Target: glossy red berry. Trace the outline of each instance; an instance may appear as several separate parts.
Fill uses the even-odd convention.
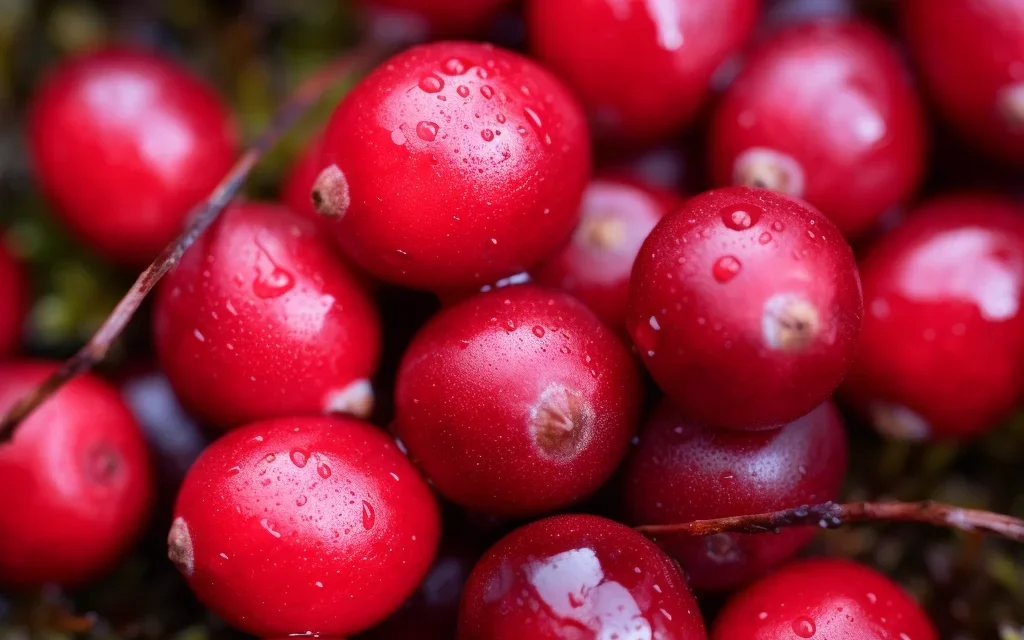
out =
[[[787,28],[770,37],[748,57],[746,64],[715,110],[708,144],[716,182],[769,188],[802,197],[828,216],[847,237],[860,234],[873,225],[886,210],[900,204],[913,194],[923,173],[925,143],[924,117],[897,51],[876,28],[861,22],[819,21]]]
[[[373,8],[398,13],[399,17],[414,24],[415,31],[436,36],[448,36],[471,35],[487,25],[503,9],[510,4],[510,0],[361,0],[363,4]]]
[[[661,403],[643,429],[622,473],[624,510],[631,524],[667,524],[767,512],[835,499],[845,475],[847,452],[845,433],[839,414],[830,400],[806,415],[776,430],[753,432],[729,431],[700,426],[686,420],[668,402]],[[792,556],[814,537],[814,527],[787,528],[776,534],[719,534],[707,537],[667,536],[657,538],[659,546],[679,561],[693,588],[700,590],[732,589],[762,574]]]
[[[584,115],[569,92],[546,70],[520,55],[484,44],[439,42],[407,50],[381,65],[350,92],[335,112],[324,137],[320,176],[312,192],[322,214],[338,218],[334,223],[339,243],[357,263],[384,280],[417,288],[439,290],[486,284],[523,271],[546,258],[568,239],[578,219],[578,204],[590,172],[589,145]]]
[[[624,331],[630,274],[640,246],[662,216],[667,213],[672,203],[682,203],[681,197],[615,179],[595,179],[584,192],[580,221],[570,243],[557,254],[534,271],[535,282],[562,289],[582,301],[610,327],[618,331]]]
[[[39,181],[54,206],[54,211],[77,236],[108,259],[132,265],[145,264],[178,235],[191,208],[208,195],[227,172],[235,158],[238,144],[234,121],[220,98],[206,85],[173,62],[142,51],[123,49],[108,49],[79,56],[60,65],[38,89],[29,113],[29,149],[33,156]]]
[[[1024,206],[989,196],[959,195],[923,203],[905,222],[874,245],[861,265],[866,313],[858,356],[843,387],[845,395],[884,433],[904,438],[967,437],[984,432],[1010,413],[1024,394]]]
[[[536,640],[602,640],[614,638],[657,638],[663,640],[704,640],[707,636],[698,606],[677,566],[651,542],[628,527],[600,517],[587,515],[563,515],[540,520],[515,530],[490,549],[472,571],[464,593],[460,615],[458,640],[488,640],[528,638]]]
[[[720,613],[712,628],[711,640],[801,640],[805,639],[826,640],[937,640],[938,635],[920,606],[892,580],[870,568],[847,560],[835,559],[817,559],[793,563],[751,585],[734,596]]]
[[[294,161],[287,173],[281,186],[280,198],[282,203],[292,211],[301,215],[314,222],[317,226],[330,227],[329,221],[318,213],[310,196],[311,191],[321,168],[319,165],[321,149],[321,139],[317,137],[310,141],[304,150]]]
[[[803,201],[771,191],[730,186],[696,196],[658,223],[641,248],[631,278],[628,329],[652,377],[689,420],[726,428],[762,428],[778,426],[806,414],[831,394],[844,376],[855,354],[863,311],[860,283],[852,251],[833,223]]]
[[[927,0],[908,0],[900,3],[906,38],[927,84],[940,108],[951,122],[977,144],[1014,163],[1024,163],[1024,0],[948,0],[939,4]]]
[[[115,389],[87,373],[65,385],[19,425],[11,442],[0,445],[0,583],[17,587],[34,587],[49,583],[76,585],[92,579],[109,570],[134,540],[148,517],[153,491],[152,473],[143,434]],[[17,361],[0,365],[0,414],[8,410],[56,369],[56,364]]]
[[[439,513],[434,495],[391,438],[380,429],[351,419],[308,417],[267,420],[233,430],[209,447],[189,471],[178,497],[174,522],[168,537],[169,553],[201,602],[232,626],[262,638],[298,635],[339,638],[367,629],[395,610],[414,590],[429,568],[439,540]]]
[[[574,90],[587,109],[597,134],[632,144],[656,141],[691,123],[708,92],[713,72],[742,45],[753,26],[760,0],[624,0],[616,3],[603,0],[531,0],[527,7],[527,28],[533,52]]]
[[[463,506],[497,515],[524,516],[547,512],[570,505],[598,489],[624,457],[637,424],[641,392],[638,368],[624,344],[579,302],[563,293],[526,284],[479,295],[443,310],[418,333],[403,358],[396,384],[396,418],[393,427],[413,458],[443,496]]]
[[[29,308],[29,289],[27,276],[22,267],[0,241],[0,358],[4,358],[16,352],[20,343],[24,321]]]
[[[154,316],[155,343],[160,363],[184,405],[197,417],[224,429],[257,419],[293,414],[346,413],[365,417],[373,407],[373,393],[368,379],[376,367],[380,346],[379,320],[374,305],[338,257],[332,242],[307,221],[279,206],[250,202],[233,206],[189,249],[176,269],[168,274],[158,291]]]

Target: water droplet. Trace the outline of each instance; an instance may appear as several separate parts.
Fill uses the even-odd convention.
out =
[[[735,475],[731,471],[727,471],[720,474],[719,480],[721,484],[727,484],[735,480]]]
[[[541,325],[537,325],[532,328],[533,335],[539,338],[543,338],[545,334],[545,330]]]
[[[650,316],[649,320],[648,322],[652,329],[656,331],[662,330],[660,324],[655,316]]]
[[[658,331],[654,330],[648,322],[644,323],[640,323],[635,329],[633,336],[634,341],[640,350],[651,355],[656,347],[658,340]]]
[[[498,114],[496,117],[497,122],[503,124],[505,123],[507,119],[505,115],[503,114]]]
[[[568,599],[571,607],[578,608],[584,605],[585,600],[581,594],[576,592],[570,592],[568,595]]]
[[[871,604],[875,604],[877,601],[877,597],[874,593],[868,592],[866,596],[868,600]]]
[[[326,463],[320,462],[317,468],[318,473],[322,478],[326,479],[331,476],[331,469]]]
[[[305,466],[308,460],[308,455],[305,451],[298,449],[291,451],[290,456],[291,460],[297,467],[301,468]]]
[[[759,235],[758,241],[760,244],[765,245],[771,242],[772,238],[771,234],[767,232],[764,232]]]
[[[481,130],[481,135],[484,140],[488,142],[492,141],[494,138],[494,134],[492,130],[488,129]]]
[[[814,636],[816,629],[814,622],[809,618],[802,616],[795,619],[792,624],[792,627],[795,634],[802,638],[810,638]]]
[[[265,518],[260,520],[261,526],[269,533],[276,538],[280,538],[281,534],[273,528],[273,525]]]
[[[235,466],[231,468],[227,472],[229,476],[234,476],[239,474],[241,470],[240,466]]]
[[[503,323],[503,327],[507,332],[512,332],[516,330],[517,326],[513,320],[509,319]]]
[[[775,221],[771,226],[772,230],[773,230],[777,232],[782,232],[785,228],[783,223],[779,221]]]
[[[543,124],[539,115],[531,107],[524,107],[523,112],[538,135],[539,137],[543,132]]]
[[[458,58],[451,58],[444,63],[441,70],[448,75],[461,75],[466,73],[469,68],[473,66],[473,64],[466,60]]]
[[[457,92],[461,97],[466,98],[470,95],[470,90],[466,85],[461,85],[457,88]]]
[[[273,463],[276,459],[276,455],[272,453],[266,455],[264,459],[266,463]]]
[[[362,522],[365,529],[369,530],[374,526],[375,520],[375,513],[373,508],[367,501],[363,500],[362,503]]]
[[[307,502],[307,497],[304,495],[299,495],[296,500],[296,506],[300,506],[298,507],[304,506]]]
[[[741,231],[748,229],[757,224],[762,214],[762,210],[757,206],[749,204],[738,204],[725,207],[720,211],[720,216],[727,227],[734,230]]]
[[[401,146],[407,143],[407,139],[403,131],[399,128],[391,132],[391,139],[394,144]]]
[[[718,258],[715,262],[712,269],[713,278],[721,283],[726,283],[733,279],[741,270],[741,263],[735,256],[728,255]]]
[[[426,76],[419,81],[419,86],[424,92],[431,93],[438,93],[444,88],[444,81],[435,75],[431,74]]]
[[[494,94],[494,90],[490,86],[486,86],[481,87],[480,91],[482,96],[486,99],[491,99]]]
[[[291,273],[282,268],[273,258],[270,253],[258,239],[256,243],[258,249],[255,269],[255,278],[252,284],[253,291],[259,298],[270,299],[278,297],[289,291],[296,283]]]
[[[422,121],[417,124],[416,129],[417,136],[423,140],[429,142],[434,141],[440,127],[435,123],[426,121]]]

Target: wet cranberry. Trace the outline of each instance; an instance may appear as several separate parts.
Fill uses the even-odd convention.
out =
[[[29,287],[27,274],[5,246],[0,241],[0,359],[17,352],[20,343],[24,321],[29,308]]]

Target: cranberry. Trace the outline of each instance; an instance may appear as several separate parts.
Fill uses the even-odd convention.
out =
[[[664,401],[651,416],[626,464],[623,474],[625,512],[633,524],[665,524],[766,512],[835,499],[844,477],[847,451],[844,428],[834,405],[828,400],[808,414],[776,430],[755,432],[726,431],[700,426],[684,420],[673,407]],[[791,557],[815,535],[814,527],[787,528],[776,534],[721,534],[700,538],[681,536],[659,537],[658,544],[680,562],[694,588],[716,590],[735,588]]]
[[[872,226],[886,210],[910,198],[922,177],[925,145],[924,117],[899,56],[883,35],[867,23],[825,21],[800,25],[781,30],[755,50],[715,111],[708,143],[716,183],[766,187],[804,198],[832,219],[844,234],[854,237]]]
[[[872,569],[847,560],[835,559],[818,559],[793,563],[762,579],[735,595],[720,613],[712,629],[712,640],[733,640],[741,638],[755,640],[805,639],[826,640],[854,639],[859,640],[937,640],[936,631],[920,607],[896,583]]]
[[[88,373],[66,384],[19,426],[12,441],[0,446],[0,583],[21,587],[39,586],[47,582],[73,586],[90,580],[110,569],[135,539],[147,517],[153,494],[151,470],[143,434],[115,389]],[[0,364],[0,414],[8,410],[56,369],[56,364],[17,361]]]
[[[425,576],[437,547],[440,528],[438,506],[429,488],[388,435],[366,423],[341,418],[309,417],[266,420],[233,430],[209,447],[189,471],[177,500],[175,520],[168,537],[169,553],[199,599],[232,626],[260,637],[316,634],[322,637],[342,637],[371,627],[397,608]]]
[[[319,165],[321,149],[321,140],[319,136],[310,141],[288,170],[281,187],[280,201],[292,211],[307,218],[317,225],[329,229],[328,220],[319,214],[310,197],[311,190],[321,169]]]
[[[929,0],[906,0],[900,3],[906,37],[926,82],[941,109],[951,122],[978,144],[1015,163],[1024,163],[1024,0],[949,0],[937,4]]]
[[[537,514],[567,506],[598,489],[624,457],[638,420],[641,381],[634,361],[623,343],[579,302],[564,293],[523,285],[479,295],[443,310],[420,331],[405,354],[397,377],[395,431],[441,494],[460,505],[498,515],[521,516]]]
[[[596,179],[585,190],[581,207],[581,219],[569,245],[550,260],[534,271],[536,282],[564,290],[582,301],[613,329],[624,330],[630,273],[640,246],[659,220],[669,209],[669,202],[681,202],[681,198],[620,180]]]
[[[655,141],[691,123],[708,92],[713,72],[743,43],[753,26],[760,0],[624,0],[616,3],[603,0],[530,0],[527,9],[527,26],[534,53],[573,88],[588,110],[598,134],[633,144]]]
[[[806,414],[832,393],[848,369],[856,348],[864,308],[854,255],[834,224],[805,202],[776,192],[729,186],[698,195],[660,221],[644,243],[631,276],[628,328],[647,367],[658,384],[689,420],[726,428],[761,428],[778,426]]]
[[[465,589],[460,615],[458,640],[488,640],[524,638],[539,640],[598,640],[614,638],[658,638],[662,640],[703,640],[708,636],[694,598],[677,566],[646,538],[627,527],[607,519],[588,515],[563,515],[543,519],[515,530],[491,548],[474,568]]]
[[[414,30],[438,36],[470,35],[484,27],[504,8],[510,4],[510,0],[362,0],[362,3],[375,9],[393,12],[413,24],[423,23],[423,26]]]
[[[208,87],[173,62],[142,51],[123,49],[105,49],[66,61],[39,87],[29,114],[29,146],[35,162],[38,178],[64,224],[106,258],[132,265],[146,264],[180,232],[190,209],[208,195],[231,166],[239,148],[233,119],[219,97]]]
[[[29,305],[29,291],[27,275],[21,266],[0,241],[0,359],[17,351],[22,333],[22,329]]]
[[[959,195],[924,203],[899,227],[874,246],[861,265],[867,311],[859,354],[843,388],[846,396],[869,415],[877,428],[890,435],[917,439],[929,437],[965,437],[980,434],[1011,412],[1021,398],[1024,386],[1024,207],[991,196]]]
[[[158,292],[155,311],[155,340],[160,363],[184,405],[195,415],[223,429],[257,419],[299,413],[341,412],[364,416],[372,410],[373,394],[368,378],[376,367],[380,346],[379,320],[374,305],[336,255],[332,242],[307,221],[279,206],[248,202],[230,207],[184,256],[181,263],[166,278]]]
[[[325,166],[312,192],[321,213],[333,217],[339,243],[359,264],[382,279],[412,287],[435,290],[487,284],[522,271],[546,258],[568,239],[578,219],[578,204],[589,174],[589,145],[584,117],[571,95],[551,74],[523,56],[484,44],[441,42],[406,50],[379,67],[352,90],[334,113],[325,135],[320,166]]]

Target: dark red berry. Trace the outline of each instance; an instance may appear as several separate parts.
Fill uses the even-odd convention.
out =
[[[677,566],[651,542],[628,527],[600,517],[587,515],[564,515],[543,519],[515,530],[490,549],[472,571],[464,593],[460,615],[458,640],[508,640],[526,638],[534,640],[596,640],[654,638],[662,640],[705,640],[705,626],[695,600]]]
[[[760,0],[624,0],[612,3],[605,0],[531,0],[527,7],[527,28],[533,52],[574,90],[584,104],[598,134],[632,144],[656,141],[692,122],[709,90],[712,74],[743,43],[753,26]]]
[[[937,640],[937,633],[920,606],[889,578],[867,567],[847,560],[833,559],[817,559],[793,563],[751,585],[734,596],[721,612],[712,627],[712,640]]]
[[[669,524],[766,512],[833,500],[837,495],[845,474],[847,448],[843,424],[832,402],[827,401],[806,415],[776,430],[753,432],[729,431],[700,426],[686,420],[667,402],[662,402],[640,433],[638,443],[628,458],[622,477],[624,510],[631,524]],[[814,535],[815,527],[785,528],[776,534],[719,534],[701,538],[682,536],[659,536],[657,543],[680,562],[694,589],[732,589],[760,575],[797,553]]]
[[[448,36],[471,35],[485,26],[504,8],[510,4],[511,0],[360,0],[371,8],[397,13],[399,18],[412,23],[412,32],[439,36]]]
[[[961,195],[930,201],[911,213],[906,222],[878,241],[861,264],[866,312],[858,356],[844,386],[844,393],[884,433],[904,438],[969,437],[989,429],[1013,410],[1024,393],[1024,207],[992,196]]]
[[[405,354],[397,377],[395,430],[411,454],[441,494],[460,505],[498,515],[523,516],[547,512],[570,505],[598,489],[624,457],[638,420],[641,383],[636,363],[620,340],[578,301],[561,292],[523,285],[479,295],[443,310],[420,331]]]
[[[780,30],[756,49],[715,110],[708,144],[716,182],[769,188],[804,198],[830,218],[847,237],[860,234],[872,226],[885,211],[911,197],[922,176],[925,143],[923,114],[897,52],[881,33],[867,23],[820,21]]]
[[[856,348],[863,310],[857,267],[851,249],[833,223],[803,201],[776,192],[730,186],[698,195],[661,220],[642,246],[631,277],[628,328],[642,358],[657,383],[688,419],[725,428],[761,428],[778,426],[806,414],[831,394],[847,372]]]
[[[329,220],[320,215],[311,199],[310,194],[320,170],[321,139],[317,137],[310,141],[302,152],[295,160],[287,173],[281,186],[280,198],[282,203],[292,211],[306,217],[317,225],[329,229]]]
[[[93,579],[110,569],[134,540],[147,518],[153,494],[152,475],[144,438],[130,412],[113,387],[87,373],[65,385],[19,425],[12,441],[0,445],[0,583],[10,586],[34,587],[49,583],[76,585]],[[0,365],[0,414],[4,413],[54,371],[57,365],[39,362],[10,362]]]
[[[427,572],[436,550],[440,528],[437,502],[426,484],[386,432],[351,419],[310,417],[270,419],[233,430],[209,447],[190,470],[178,496],[174,522],[168,537],[169,554],[201,602],[232,626],[260,637],[307,635],[337,639],[367,629],[398,608]]]
[[[29,289],[27,275],[19,263],[0,241],[0,358],[4,358],[16,352],[20,343],[24,321],[29,307]]]
[[[38,179],[62,221],[81,239],[107,258],[132,265],[147,264],[164,246],[178,235],[191,208],[207,196],[229,169],[239,149],[234,122],[220,98],[211,89],[173,62],[139,50],[108,49],[67,60],[39,87],[29,113],[29,149],[34,159]]]
[[[381,65],[350,92],[333,115],[325,135],[321,161],[322,171],[312,192],[321,214],[333,217],[338,240],[349,255],[370,272],[385,280],[422,289],[440,290],[487,284],[530,268],[549,256],[568,239],[577,221],[580,197],[589,175],[589,144],[584,116],[572,96],[552,75],[527,58],[486,44],[441,42],[410,49]]]
[[[368,379],[376,367],[380,346],[380,326],[375,307],[337,255],[332,242],[307,221],[279,206],[259,203],[241,203],[226,210],[214,226],[199,239],[162,283],[157,295],[154,326],[156,347],[161,365],[183,403],[195,415],[223,429],[257,419],[293,414],[346,413],[365,417],[373,407],[373,393]]]

